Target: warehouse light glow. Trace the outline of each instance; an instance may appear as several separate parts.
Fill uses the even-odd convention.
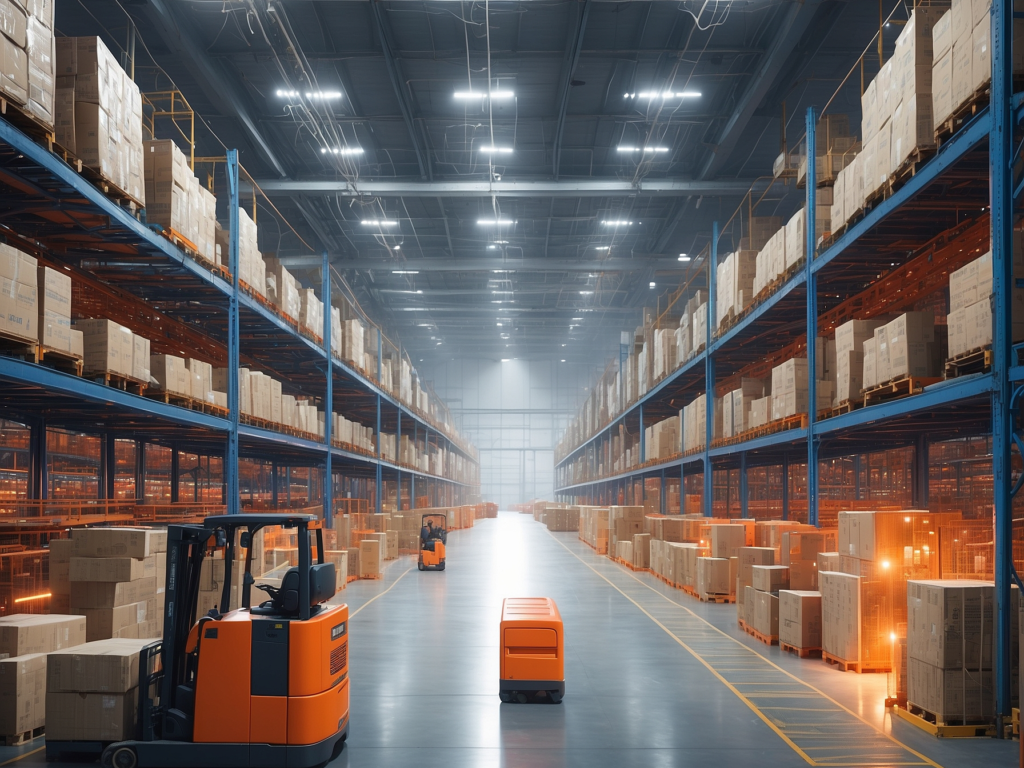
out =
[[[633,224],[633,221],[621,220],[602,220],[601,224],[607,226],[628,226]]]
[[[682,253],[678,255],[678,261],[683,262],[687,262],[691,261],[691,257],[688,254]]]
[[[511,154],[514,150],[510,147],[501,147],[488,145],[480,147],[480,151],[489,154]]]
[[[489,226],[508,226],[514,224],[515,222],[511,220],[497,219],[481,219],[476,221],[478,225]]]
[[[395,220],[375,220],[362,220],[361,224],[368,226],[396,226],[399,222]]]
[[[414,275],[419,274],[419,271],[413,270],[393,270],[391,274],[400,275]],[[396,245],[396,249],[398,248]]]
[[[326,148],[321,148],[321,154],[329,154],[345,156],[360,155],[365,151],[360,147],[344,147]]]
[[[31,596],[20,598],[15,599],[13,602],[17,604],[32,601],[48,598],[52,596],[51,592],[47,592]]]
[[[489,93],[482,91],[474,91],[457,91],[453,94],[455,99],[466,100],[482,100],[488,98],[488,94],[493,99],[508,99],[514,97],[514,92],[507,90],[493,90]]]
[[[669,147],[657,146],[647,146],[643,147],[627,146],[617,146],[617,151],[621,153],[631,153],[641,151],[641,150],[646,153],[665,153],[669,151]]]
[[[696,98],[700,98],[702,94],[699,91],[685,90],[680,92],[668,91],[648,91],[637,93],[624,93],[624,98],[633,99],[637,98],[650,100],[659,98],[664,99],[683,98],[681,99]]]

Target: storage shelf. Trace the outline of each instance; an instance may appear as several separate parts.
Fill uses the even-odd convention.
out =
[[[213,273],[106,195],[65,161],[0,117],[0,184],[5,187],[0,195],[0,217],[11,234],[34,240],[46,248],[49,255],[118,289],[124,290],[193,330],[201,332],[223,347],[227,345],[227,310],[233,287],[223,276]],[[326,351],[246,292],[238,291],[242,360],[251,360],[289,385],[285,390],[316,396],[323,394]],[[355,406],[376,409],[376,398],[419,426],[420,433],[436,435],[449,449],[474,462],[474,456],[440,429],[403,404],[371,380],[331,355],[332,368],[342,389],[349,389]],[[335,411],[349,417],[345,399],[339,397]],[[114,395],[109,404],[131,409]]]

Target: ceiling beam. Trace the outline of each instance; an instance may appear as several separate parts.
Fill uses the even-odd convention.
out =
[[[573,75],[578,63],[591,5],[589,0],[582,0],[581,7],[572,42],[566,53],[565,74],[563,79],[559,102],[557,123],[553,147],[553,176],[557,180],[559,176],[561,153],[561,146],[567,109],[572,86]]]
[[[685,179],[643,179],[635,183],[623,180],[578,180],[516,181],[359,181],[354,183],[343,180],[312,179],[308,180],[274,179],[261,179],[256,182],[265,194],[285,197],[318,194],[328,194],[347,198],[366,197],[432,197],[467,198],[496,196],[508,198],[549,197],[600,197],[701,195],[708,196],[743,196],[752,188],[763,188],[768,184],[751,180],[704,181]]]
[[[497,259],[452,259],[428,258],[389,262],[382,259],[362,258],[338,258],[332,255],[332,265],[339,270],[433,272],[489,272],[495,270],[540,272],[634,272],[653,268],[679,270],[683,266],[675,259],[667,259],[663,257],[622,259],[614,258],[599,260],[542,259],[538,258],[507,261]],[[279,255],[281,262],[289,268],[320,267],[322,257],[312,255]]]
[[[411,106],[404,91],[395,53],[396,47],[393,43],[389,22],[384,15],[385,11],[381,2],[371,2],[370,7],[375,29],[380,39],[387,71],[414,149],[419,167],[421,178],[426,179],[430,178],[429,167],[424,150],[421,146],[414,120]]]
[[[796,48],[820,6],[821,0],[791,0],[790,7],[786,10],[779,30],[775,34],[772,46],[764,56],[757,71],[752,78],[725,125],[702,168],[699,177],[703,179],[713,178],[720,172],[731,155],[753,115],[771,89],[790,56]]]
[[[256,150],[274,173],[285,178],[288,174],[267,139],[262,134],[255,119],[241,96],[243,90],[237,83],[233,83],[221,66],[210,59],[205,50],[196,43],[198,37],[190,28],[190,23],[180,10],[183,5],[175,0],[148,0],[143,12],[153,24],[164,43],[177,60],[189,70],[212,104],[220,104],[239,121]]]

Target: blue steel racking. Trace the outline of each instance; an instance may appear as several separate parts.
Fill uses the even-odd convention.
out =
[[[788,476],[788,462],[806,450],[809,523],[818,523],[818,461],[822,459],[906,445],[916,445],[916,478],[926,466],[927,439],[941,440],[959,436],[992,434],[995,522],[995,573],[997,604],[996,692],[997,734],[1003,734],[1002,721],[1010,719],[1011,622],[1012,580],[1024,589],[1013,565],[1011,498],[1024,483],[1024,474],[1011,484],[1011,444],[1024,453],[1024,362],[1024,344],[1012,345],[1010,286],[1024,286],[1024,275],[1013,276],[1012,228],[1024,186],[1024,180],[1013,175],[1024,146],[1019,133],[1024,123],[1024,94],[1012,93],[1011,32],[1014,18],[1024,18],[1007,3],[994,2],[991,19],[992,86],[990,103],[965,124],[900,188],[819,252],[814,241],[815,163],[808,163],[805,264],[776,292],[716,339],[712,337],[718,228],[713,228],[708,273],[708,335],[706,346],[611,421],[556,461],[556,484],[568,463],[585,451],[589,454],[621,424],[637,424],[643,461],[644,426],[679,412],[673,401],[715,391],[716,371],[737,370],[763,356],[763,351],[817,336],[818,314],[854,294],[910,252],[907,242],[920,244],[964,221],[967,210],[979,217],[990,207],[993,269],[993,357],[990,371],[939,382],[917,394],[820,420],[816,414],[815,375],[809,378],[809,414],[804,426],[727,445],[711,445],[712,397],[707,398],[707,433],[703,451],[594,480],[561,483],[555,497],[565,500],[607,499],[625,483],[660,476],[663,513],[665,478],[704,474],[703,512],[712,516],[712,468],[740,468],[741,515],[747,516],[747,468],[781,463]],[[807,154],[814,157],[816,114],[812,107],[807,111]],[[915,502],[927,505],[927,483],[915,481]],[[814,371],[815,344],[807,344],[808,369]],[[783,482],[783,515],[788,514],[787,483]],[[901,239],[900,253],[890,245]]]
[[[237,372],[245,334],[260,341],[245,353],[300,391],[323,397],[326,414],[332,411],[339,386],[346,402],[342,414],[371,420],[378,432],[404,419],[413,424],[415,437],[444,446],[475,464],[473,453],[351,366],[331,355],[330,312],[324,311],[323,348],[300,333],[241,289],[238,278],[239,163],[236,149],[226,155],[230,224],[229,257],[230,281],[210,271],[105,194],[56,154],[0,117],[0,231],[19,245],[27,245],[147,301],[169,306],[187,296],[198,308],[204,334],[225,347],[229,381],[227,418],[160,402],[33,363],[0,357],[0,414],[27,422],[40,433],[48,425],[150,438],[225,456],[225,493],[228,512],[239,512],[238,460],[241,456],[325,467],[324,518],[330,524],[333,512],[329,503],[332,468],[344,468],[350,476],[377,479],[376,510],[381,510],[384,471],[401,481],[408,476],[413,495],[417,478],[428,487],[448,489],[460,497],[476,485],[412,469],[374,456],[351,452],[332,445],[330,418],[325,419],[325,438],[322,442],[240,423]],[[321,296],[330,307],[331,281],[327,253],[323,253]],[[46,482],[33,482],[45,499]],[[32,470],[45,476],[45,461]],[[59,220],[45,218],[51,211]]]

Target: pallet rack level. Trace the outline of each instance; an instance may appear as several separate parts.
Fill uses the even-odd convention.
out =
[[[330,409],[335,391],[344,393],[345,415],[357,414],[385,429],[405,423],[414,425],[415,436],[477,464],[472,450],[351,366],[330,354],[330,313],[326,311],[323,349],[237,284],[239,190],[237,152],[229,151],[226,160],[230,211],[233,218],[229,240],[230,280],[209,270],[108,197],[61,158],[0,117],[0,219],[8,241],[32,250],[42,246],[46,257],[160,307],[165,314],[175,319],[174,303],[188,298],[191,328],[199,321],[213,343],[223,348],[223,361],[232,373],[227,418],[165,403],[14,358],[0,358],[0,411],[38,431],[52,425],[96,433],[109,429],[118,436],[142,438],[225,456],[228,511],[238,512],[238,462],[239,456],[326,465],[325,482],[329,483],[331,464],[357,477],[395,478],[452,490],[459,496],[472,492],[477,484],[435,475],[372,456],[329,446],[329,427],[323,442],[240,423],[236,371],[242,355],[281,377],[299,392],[316,393]],[[330,299],[330,271],[324,268],[321,295]],[[32,485],[45,495],[46,483],[36,480]],[[325,501],[324,518],[329,522],[333,513]]]
[[[606,497],[636,480],[660,478],[663,500],[666,480],[704,473],[703,513],[712,517],[714,504],[711,469],[740,468],[741,510],[748,513],[746,472],[757,465],[782,465],[785,477],[789,464],[807,462],[808,521],[818,520],[818,463],[821,459],[902,446],[915,446],[918,473],[927,466],[927,441],[991,434],[992,439],[995,521],[995,575],[997,599],[996,704],[998,733],[1003,733],[1002,720],[1010,717],[1010,653],[1011,579],[1021,583],[1013,567],[1011,504],[1011,443],[1024,446],[1021,428],[1024,399],[1024,344],[1011,345],[1010,285],[1024,286],[1024,277],[1012,274],[1012,232],[1015,208],[1024,192],[1024,180],[1014,176],[1024,117],[1024,94],[1012,94],[1010,32],[1015,17],[1010,3],[993,3],[991,40],[992,100],[941,145],[935,155],[890,196],[875,205],[837,237],[816,247],[813,226],[806,226],[805,264],[774,292],[716,338],[709,329],[705,347],[586,439],[556,457],[556,500]],[[597,456],[598,446],[622,424],[639,430],[642,462],[644,426],[679,412],[676,404],[715,390],[715,382],[765,357],[763,352],[816,337],[818,317],[850,297],[938,235],[965,222],[965,212],[991,216],[994,308],[992,369],[931,385],[919,393],[818,420],[816,412],[809,413],[806,426],[717,446],[711,440],[712,398],[708,398],[707,435],[702,451],[580,482],[566,479],[566,468],[580,455]],[[708,314],[714,318],[717,223],[712,235],[708,285]],[[807,146],[813,151],[817,117],[812,107],[807,113]],[[807,221],[814,222],[814,183],[806,184]],[[927,484],[915,490],[915,503],[927,504]],[[807,346],[808,369],[814,372],[814,344]],[[815,377],[809,379],[809,403],[815,404]],[[683,490],[678,511],[685,512],[687,494]],[[784,490],[783,509],[789,507]]]

